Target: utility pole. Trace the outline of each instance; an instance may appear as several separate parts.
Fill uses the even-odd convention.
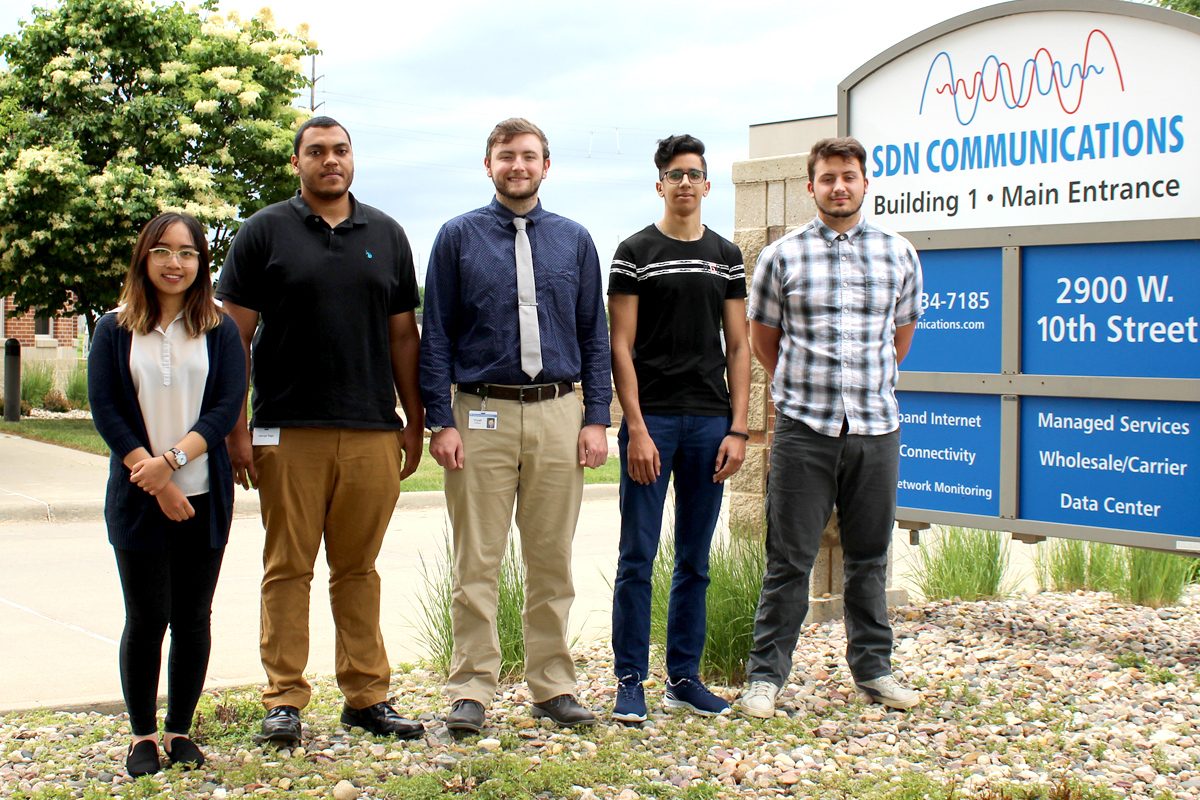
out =
[[[310,84],[310,111],[315,112],[320,106],[324,105],[325,102],[317,103],[315,97],[315,87],[318,80],[322,79],[324,75],[316,76],[316,57],[314,54],[311,61]]]

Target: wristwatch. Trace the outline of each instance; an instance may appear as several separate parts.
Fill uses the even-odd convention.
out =
[[[176,448],[170,448],[167,452],[173,460],[176,468],[177,469],[184,467],[188,462],[188,458],[186,453],[180,449]]]
[[[432,425],[429,429],[431,433],[435,434],[439,433],[444,430],[444,426],[436,425]]]

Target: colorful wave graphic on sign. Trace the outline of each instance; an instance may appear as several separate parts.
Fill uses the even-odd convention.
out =
[[[1018,81],[1014,79],[1014,67],[994,54],[988,55],[969,79],[958,77],[951,54],[944,50],[936,54],[930,64],[921,96],[919,115],[924,113],[931,86],[937,95],[950,98],[958,122],[964,126],[971,125],[982,104],[1001,103],[1010,110],[1025,108],[1036,96],[1053,96],[1064,113],[1069,115],[1077,112],[1082,104],[1087,82],[1114,73],[1122,93],[1125,89],[1124,78],[1114,45],[1106,33],[1098,28],[1089,32],[1084,43],[1082,59],[1068,64],[1054,56],[1047,47],[1040,47],[1023,63]],[[941,77],[934,76],[940,70]]]

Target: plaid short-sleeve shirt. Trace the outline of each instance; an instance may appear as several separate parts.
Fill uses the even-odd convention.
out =
[[[895,387],[899,371],[894,344],[896,329],[919,319],[922,271],[915,248],[904,238],[864,220],[842,235],[815,219],[764,248],[758,260],[749,297],[749,319],[783,331],[772,389],[778,411],[825,435],[838,436],[845,420],[852,435],[880,435],[897,429],[899,424]]]

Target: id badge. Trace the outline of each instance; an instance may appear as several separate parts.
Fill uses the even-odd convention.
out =
[[[280,428],[276,427],[272,428],[263,428],[255,427],[252,431],[252,446],[273,445],[278,445],[280,442]]]
[[[498,426],[498,412],[492,411],[469,411],[469,421],[468,428],[472,430],[496,430]]]

